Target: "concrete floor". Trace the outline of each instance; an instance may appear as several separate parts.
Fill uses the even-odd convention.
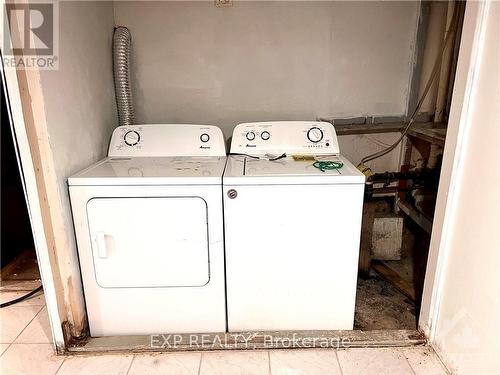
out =
[[[417,329],[417,321],[415,304],[393,286],[384,280],[374,272],[372,270],[368,278],[358,278],[355,319],[355,329],[365,330],[396,329]]]
[[[417,329],[418,319],[418,306],[387,281],[382,278],[375,272],[371,271],[368,278],[358,277],[355,320],[355,329],[368,330]],[[420,301],[425,273],[429,243],[429,236],[411,222],[406,219],[403,235],[401,260],[383,261],[386,265],[394,271],[408,284],[413,286],[416,301]]]

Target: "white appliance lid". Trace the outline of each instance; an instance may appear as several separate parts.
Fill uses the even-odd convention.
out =
[[[226,161],[226,156],[204,157],[180,156],[176,157],[151,157],[119,158],[109,157],[68,178],[69,186],[86,185],[95,185],[99,186],[106,185],[209,185],[220,184]]]
[[[339,170],[326,170],[323,172],[319,169],[313,166],[314,161],[307,160],[296,161],[292,158],[285,158],[274,161],[246,158],[243,174],[245,176],[270,176],[274,175],[287,176],[310,175],[316,175],[320,176],[327,175],[333,175],[337,176],[340,175]],[[336,161],[340,159],[335,156]]]
[[[340,155],[333,156],[324,156],[318,157],[314,160],[295,160],[291,157],[287,157],[274,161],[253,158],[245,156],[229,156],[223,179],[225,185],[261,185],[274,184],[272,185],[287,184],[343,184],[347,183],[364,184],[365,180],[365,176],[356,168],[347,159]],[[327,170],[323,171],[313,166],[315,160],[324,160],[341,162],[344,165],[339,169]]]

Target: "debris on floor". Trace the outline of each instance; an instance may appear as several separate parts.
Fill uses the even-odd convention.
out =
[[[416,310],[414,302],[408,298],[389,283],[376,274],[372,270],[367,278],[358,277],[354,329],[366,330],[395,329],[417,329],[417,324]]]

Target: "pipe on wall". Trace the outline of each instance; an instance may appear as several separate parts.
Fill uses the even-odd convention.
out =
[[[444,53],[441,64],[441,69],[438,83],[434,122],[439,123],[443,121],[444,117],[444,113],[448,91],[453,52],[454,39],[452,41]],[[458,6],[453,0],[448,3],[445,37],[446,37],[446,33],[451,32],[455,33],[454,38],[456,38],[456,20],[458,15]]]
[[[115,91],[119,122],[119,126],[126,125],[134,125],[134,114],[130,78],[130,63],[131,35],[129,29],[123,26],[119,26],[115,28],[113,38],[113,67]]]
[[[422,111],[419,118],[423,121],[428,121],[433,117],[435,123],[441,123],[446,120],[447,103],[450,98],[450,85],[454,77],[454,70],[456,67],[454,64],[456,45],[456,41],[460,39],[461,23],[463,16],[459,16],[463,13],[463,3],[454,0],[449,2],[431,1],[428,3],[429,9],[429,19],[427,25],[426,39],[423,53],[422,64],[422,70],[418,92],[420,97],[424,89],[424,86],[433,64],[446,39],[448,33],[452,32],[452,39],[443,54],[440,64],[440,69],[438,77],[432,85],[428,96],[422,106]]]

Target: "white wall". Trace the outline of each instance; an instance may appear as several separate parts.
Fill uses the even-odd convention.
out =
[[[500,368],[500,212],[499,208],[500,176],[495,164],[500,158],[500,128],[497,123],[500,116],[500,45],[498,37],[500,30],[500,2],[473,2],[467,4],[461,48],[449,125],[449,132],[443,162],[443,172],[436,210],[435,223],[440,224],[434,229],[429,258],[430,265],[438,264],[428,269],[423,301],[434,301],[433,305],[423,304],[421,319],[424,328],[431,336],[431,342],[451,370],[459,374],[500,374]]]
[[[56,229],[64,240],[58,243],[56,251],[67,301],[71,301],[75,310],[68,313],[70,323],[81,328],[81,322],[84,317],[81,281],[67,186],[67,177],[105,156],[111,131],[117,124],[112,72],[111,45],[113,29],[113,6],[111,2],[60,2],[59,69],[54,71],[41,71],[41,79],[48,135],[52,153],[54,170],[57,181],[57,193],[59,197],[57,204],[60,208],[57,213],[61,215],[57,223],[61,226]]]
[[[402,134],[398,132],[392,133],[370,134],[346,135],[338,136],[339,145],[341,153],[349,159],[353,163],[357,165],[364,156],[370,155],[385,149],[399,139]],[[399,170],[401,155],[401,148],[405,142],[401,142],[394,150],[383,156],[374,160],[365,163],[374,172],[396,171]]]
[[[132,66],[133,90],[137,121],[148,123],[162,122],[205,123],[220,125],[228,138],[237,122],[297,119],[311,120],[318,117],[370,115],[405,115],[407,109],[408,93],[412,70],[419,6],[418,2],[258,2],[236,1],[231,8],[215,8],[213,1],[195,2],[148,2],[129,1],[115,3],[115,22],[130,28],[133,40]]]

